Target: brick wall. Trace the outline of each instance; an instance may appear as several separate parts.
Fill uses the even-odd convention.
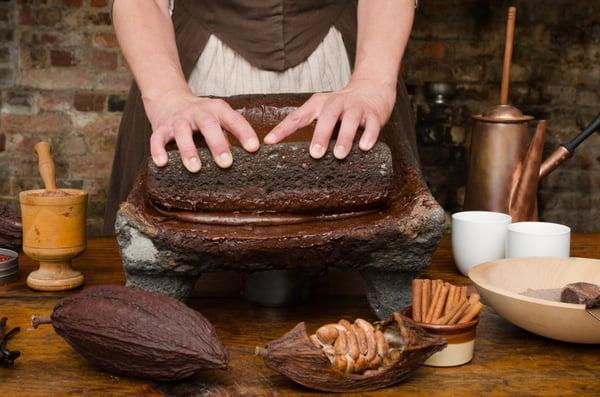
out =
[[[41,186],[32,147],[38,139],[48,139],[54,147],[59,185],[82,188],[90,192],[89,224],[92,235],[99,231],[120,113],[131,77],[120,53],[112,30],[107,0],[0,0],[0,201],[14,204],[18,191]],[[422,154],[426,174],[439,201],[452,210],[460,209],[463,193],[466,145],[468,141],[469,115],[497,102],[503,43],[505,10],[509,2],[486,0],[428,0],[421,3],[403,70],[407,83],[412,86],[419,113],[427,113],[428,106],[422,96],[422,82],[435,80],[456,82],[458,89],[445,130],[449,136],[438,141],[423,141]],[[518,25],[511,92],[511,101],[526,112],[549,119],[548,151],[582,128],[600,109],[600,2],[556,0],[514,1],[519,7]],[[540,194],[540,209],[545,219],[569,224],[578,230],[600,230],[600,138],[596,135],[579,149],[577,156],[543,182]]]
[[[41,139],[51,141],[57,166],[58,185],[84,189],[90,193],[88,225],[92,234],[96,234],[100,228],[117,129],[126,92],[131,80],[130,74],[121,55],[112,29],[107,0],[0,0],[0,36],[7,39],[0,42],[0,78],[1,100],[0,131],[0,200],[14,202],[19,191],[41,186],[32,144]]]

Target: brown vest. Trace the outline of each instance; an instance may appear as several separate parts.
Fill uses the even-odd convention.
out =
[[[301,1],[263,0],[225,1],[203,0],[176,0],[173,18],[176,30],[182,38],[187,37],[186,30],[190,28],[190,33],[196,35],[201,31],[205,32],[199,43],[195,39],[194,54],[186,53],[187,61],[191,61],[192,65],[185,64],[184,71],[189,66],[193,67],[205,44],[209,33],[213,34],[256,67],[267,70],[282,71],[301,63],[316,49],[332,26],[336,26],[341,32],[345,40],[353,44],[355,40],[356,6],[355,1],[339,0],[305,0]],[[179,44],[186,44],[183,39]]]
[[[176,0],[172,18],[175,30],[176,40],[184,75],[187,80],[212,33],[252,64],[263,69],[281,71],[301,63],[316,49],[333,25],[340,32],[352,66],[356,47],[357,20],[356,16],[357,0]],[[120,203],[126,199],[139,169],[149,155],[149,140],[152,130],[146,116],[138,87],[134,82],[131,88],[120,126],[113,165],[105,214],[104,232],[108,235],[114,234],[114,221]],[[409,102],[404,86],[401,82],[398,87],[396,108],[392,116],[402,121],[406,131],[414,136],[414,129]]]

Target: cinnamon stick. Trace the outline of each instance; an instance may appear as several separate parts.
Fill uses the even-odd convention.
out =
[[[435,285],[436,284],[435,294],[433,296],[428,308],[426,318],[425,316],[424,322],[429,323],[433,320],[434,310],[435,312],[436,307],[439,303],[442,288],[440,288],[438,284],[436,279]]]
[[[461,286],[460,289],[460,300],[465,299],[467,299],[467,286]]]
[[[450,287],[447,285],[443,285],[440,289],[439,298],[436,302],[434,306],[433,314],[431,318],[431,321],[441,316],[445,305],[446,305],[448,295]]]
[[[456,315],[461,308],[463,302],[459,302],[461,303],[454,305],[450,311],[446,314],[434,320],[433,324],[438,324],[443,325],[448,324],[451,319]]]
[[[450,288],[445,306],[444,305],[444,310],[443,314],[445,315],[449,313],[451,309],[455,306],[455,301],[457,292],[459,291],[457,286],[450,284]]]
[[[432,300],[435,296],[438,290],[439,286],[439,281],[441,280],[431,280],[431,294]],[[432,304],[434,302],[432,301],[431,300],[430,304]]]
[[[447,323],[448,324],[456,324],[459,319],[462,318],[463,315],[468,308],[469,304],[467,300],[465,299],[459,307],[455,314],[451,317]]]
[[[459,304],[460,300],[460,287],[458,286],[456,286],[456,288],[452,302],[452,307],[454,307]]]
[[[470,321],[474,319],[480,312],[484,306],[481,302],[477,302],[475,303],[469,306],[469,307],[461,317],[458,323],[465,323]]]
[[[421,318],[423,322],[426,317],[430,302],[431,286],[431,280],[428,279],[424,279],[423,282],[422,294],[421,311]]]
[[[422,296],[423,284],[423,280],[419,279],[413,279],[412,284],[412,291],[413,307],[412,305],[413,320],[416,322],[421,322],[421,317],[422,319],[421,312]]]

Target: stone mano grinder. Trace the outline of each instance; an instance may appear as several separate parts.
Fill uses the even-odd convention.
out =
[[[396,121],[390,121],[381,132],[381,141],[370,152],[362,152],[355,146],[347,159],[338,162],[329,151],[325,158],[316,161],[309,156],[308,146],[314,125],[301,129],[292,138],[297,141],[262,147],[252,155],[233,145],[234,165],[229,169],[221,169],[214,164],[206,147],[198,149],[203,166],[198,174],[188,173],[182,165],[177,151],[170,151],[168,165],[160,169],[150,161],[141,171],[127,200],[121,206],[117,216],[116,229],[128,285],[168,294],[180,298],[187,297],[201,273],[228,270],[249,272],[276,269],[321,269],[328,266],[360,270],[365,282],[371,307],[382,318],[409,303],[412,279],[428,264],[444,228],[444,212],[432,197],[421,175],[411,141]],[[302,104],[309,95],[253,95],[227,98],[228,103],[248,120],[261,138],[290,112]]]
[[[536,200],[539,180],[550,173],[565,160],[571,157],[576,147],[600,128],[600,114],[592,123],[569,142],[562,145],[550,155],[549,159],[542,160],[546,122],[542,120],[538,124],[536,132],[530,139],[529,123],[534,117],[525,115],[515,107],[508,105],[510,70],[515,28],[516,8],[510,7],[508,13],[506,40],[500,98],[500,105],[494,106],[486,110],[481,114],[473,116],[474,122],[471,138],[469,172],[464,206],[466,210],[485,210],[506,213],[512,216],[513,222],[537,219],[537,204]]]

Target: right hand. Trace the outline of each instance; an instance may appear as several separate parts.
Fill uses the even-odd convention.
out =
[[[254,130],[245,118],[221,99],[216,99],[197,97],[190,92],[170,92],[156,101],[144,101],[145,107],[153,129],[150,141],[150,147],[152,159],[157,166],[162,167],[167,164],[168,158],[165,146],[168,142],[174,139],[180,153],[183,164],[191,172],[198,172],[202,166],[192,137],[193,131],[199,131],[203,136],[216,164],[222,168],[227,168],[231,166],[233,161],[229,142],[223,128],[234,135],[246,151],[253,152],[257,151],[259,147],[259,141]]]

